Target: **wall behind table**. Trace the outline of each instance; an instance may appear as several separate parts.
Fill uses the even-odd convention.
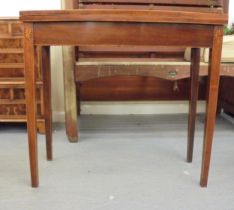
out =
[[[58,121],[63,121],[64,119],[64,103],[63,82],[62,59],[62,48],[60,47],[52,47],[51,51],[52,63],[52,79],[53,77],[52,84],[53,104],[54,116],[54,120]],[[61,4],[60,0],[8,0],[3,2],[5,4],[1,4],[0,11],[0,17],[18,17],[19,15],[19,11],[24,10],[42,10],[57,9],[61,9]]]

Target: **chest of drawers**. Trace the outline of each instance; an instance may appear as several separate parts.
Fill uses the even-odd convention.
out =
[[[25,90],[24,71],[24,65],[23,42],[23,24],[14,18],[0,18],[0,122],[25,122],[26,120]],[[40,62],[40,51],[38,48],[38,58],[37,67],[38,77],[37,100],[37,113],[38,117],[37,126],[39,132],[44,133],[43,109],[41,105],[43,102],[43,97],[40,66],[39,64]]]

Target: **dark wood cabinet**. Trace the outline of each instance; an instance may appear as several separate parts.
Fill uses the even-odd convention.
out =
[[[234,115],[234,77],[225,77],[221,78],[220,90],[219,99],[219,106],[224,112],[232,115],[233,117]]]
[[[148,77],[143,77],[138,75],[132,76],[125,76],[120,77],[118,76],[113,76],[106,78],[94,78],[91,80],[78,82],[78,92],[79,100],[84,101],[101,101],[144,100],[189,100],[189,78],[178,81],[169,81],[164,79]],[[77,51],[76,55],[78,62],[97,61],[101,64],[103,62],[124,62],[122,61],[131,63],[135,61],[139,62],[160,61],[184,61],[184,54],[185,48],[181,47],[151,47],[147,46],[137,47],[108,47],[104,46],[98,47],[88,46],[81,46]],[[190,9],[201,11],[207,9],[208,5],[206,1],[202,1],[198,4],[196,0],[181,3],[181,1],[168,0],[164,1],[151,0],[147,2],[143,0],[133,1],[128,0],[124,1],[120,0],[90,0],[67,0],[68,4],[70,2],[69,6],[75,8],[90,9],[98,9],[102,8],[109,9],[121,9],[125,8],[136,9],[156,9],[163,10],[168,9],[179,10],[177,9],[192,10]],[[204,99],[205,85],[201,83],[199,99]],[[120,71],[128,70],[116,67],[116,71]],[[79,66],[76,67],[76,72],[79,72]],[[98,71],[99,65],[96,66],[96,71]],[[175,70],[172,66],[171,71]],[[126,84],[123,88],[122,83]],[[193,7],[192,5],[197,5],[197,7]],[[137,65],[134,66],[137,70]]]
[[[173,81],[152,77],[145,77],[134,75],[136,76],[114,76],[103,78],[97,77],[87,81],[78,81],[77,89],[79,101],[101,101],[154,100],[189,100],[189,96],[190,78],[181,79],[177,81]],[[125,47],[120,48],[112,47],[83,46],[76,50],[77,61],[82,62],[97,61],[100,63],[107,61],[121,61],[130,62],[139,61],[143,62],[154,61],[184,61],[184,48],[171,48],[167,47],[161,48],[148,47],[134,48],[130,49]],[[100,8],[131,8],[146,9],[150,7],[152,9],[181,9],[180,1],[169,0],[163,1],[150,1],[146,2],[142,0],[136,1],[131,1],[113,0],[109,1],[101,0],[66,0],[70,7],[75,8]],[[226,86],[230,86],[232,82],[230,82],[231,78],[227,79],[223,77],[222,82],[228,84],[222,84],[221,91],[221,95],[220,99],[226,99],[222,103],[229,101],[232,97],[230,92],[229,95]],[[187,1],[188,7],[183,6],[183,9],[204,10],[204,8],[201,2],[195,0],[193,1]],[[199,98],[200,100],[204,100],[206,96],[206,78],[203,77],[200,81]],[[229,0],[217,1],[223,5],[224,12],[228,13]],[[80,68],[77,64],[75,72],[78,74]],[[116,69],[118,71],[122,71],[127,69]],[[88,68],[87,66],[87,74],[89,74]],[[121,86],[123,82],[126,86]],[[97,64],[96,69],[100,68]],[[175,70],[172,66],[171,71]],[[94,67],[90,71],[94,71]]]

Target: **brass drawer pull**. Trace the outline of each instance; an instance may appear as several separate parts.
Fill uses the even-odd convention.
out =
[[[175,70],[173,71],[169,71],[168,75],[172,78],[176,77],[178,74],[179,73]]]

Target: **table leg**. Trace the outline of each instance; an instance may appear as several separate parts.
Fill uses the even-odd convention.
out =
[[[71,46],[73,47],[63,47],[63,58],[64,78],[64,87],[65,115],[66,131],[68,138],[70,142],[76,142],[78,141],[77,116],[77,110],[76,91],[76,87],[74,75],[75,55],[75,47]]]
[[[190,95],[189,115],[188,124],[188,133],[187,152],[187,162],[192,162],[193,154],[194,141],[195,129],[196,120],[197,104],[198,95],[199,83],[199,78],[200,58],[200,49],[198,48],[192,48],[191,51],[191,63],[190,78],[191,82]]]
[[[38,170],[38,163],[37,138],[36,115],[37,111],[36,96],[36,71],[35,66],[36,62],[36,47],[34,46],[33,33],[33,25],[29,23],[25,23],[27,24],[24,24],[24,49],[25,71],[25,86],[26,98],[27,120],[28,137],[29,151],[30,164],[31,178],[31,183],[32,187],[38,187],[39,183]]]
[[[51,96],[51,74],[50,55],[50,48],[49,46],[45,46],[43,47],[42,48],[42,60],[41,58],[42,66],[42,70],[43,86],[44,94],[43,92],[44,100],[44,110],[45,128],[46,144],[47,160],[52,160],[53,157],[52,152],[52,115]]]
[[[213,138],[215,125],[216,113],[217,108],[218,94],[220,75],[220,67],[222,44],[223,31],[223,27],[220,27],[216,26],[214,30],[213,46],[210,50],[209,63],[208,82],[208,86],[207,91],[208,91],[207,98],[206,117],[204,134],[203,149],[203,153],[201,173],[200,184],[202,187],[206,187],[208,182],[208,178],[210,162],[212,145]]]

